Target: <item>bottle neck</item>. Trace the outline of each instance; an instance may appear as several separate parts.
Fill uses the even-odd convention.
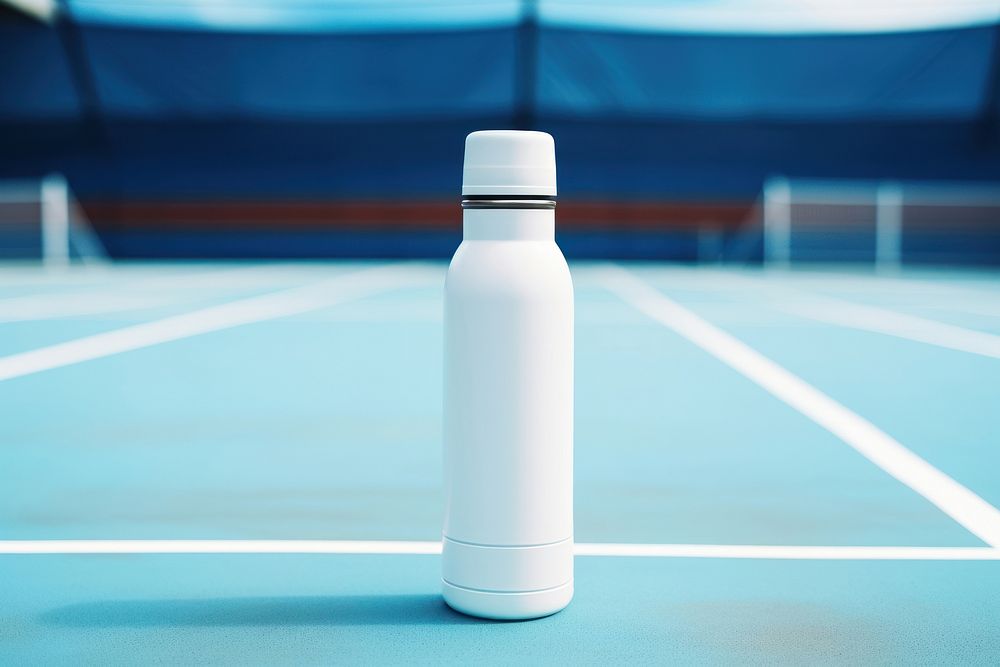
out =
[[[555,226],[554,209],[538,209],[466,208],[463,212],[463,239],[469,241],[555,241]]]

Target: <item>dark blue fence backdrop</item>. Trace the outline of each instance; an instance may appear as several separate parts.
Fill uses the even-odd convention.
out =
[[[528,126],[553,133],[558,147],[563,243],[569,255],[694,258],[708,231],[732,241],[767,176],[1000,181],[999,33],[996,25],[896,33],[797,35],[694,34],[572,28],[525,21],[507,25],[366,32],[253,32],[88,23],[65,16],[52,26],[0,8],[0,177],[19,177],[63,171],[113,253],[119,256],[439,256],[449,254],[458,240],[462,143],[473,129]]]

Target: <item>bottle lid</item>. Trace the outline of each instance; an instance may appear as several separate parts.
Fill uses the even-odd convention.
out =
[[[556,178],[554,140],[548,133],[533,131],[503,130],[475,131],[466,137],[462,195],[501,195],[556,196]]]

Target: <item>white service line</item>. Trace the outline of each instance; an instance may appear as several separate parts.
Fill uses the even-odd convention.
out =
[[[779,306],[782,310],[811,319],[846,327],[870,331],[956,350],[1000,359],[1000,336],[973,330],[879,307],[858,304],[827,297],[817,297],[808,303],[790,303]]]
[[[0,540],[0,555],[81,554],[344,554],[367,555],[436,555],[441,553],[441,542],[430,541],[269,540]],[[642,557],[809,560],[1000,560],[1000,549],[985,547],[816,546],[678,544],[578,543],[575,547],[575,555],[589,557]]]
[[[1000,547],[1000,511],[974,493],[915,454],[870,422],[739,340],[670,299],[634,274],[619,267],[607,267],[602,274],[604,286],[639,310],[717,358],[838,437],[892,476],[924,497],[991,547]]]
[[[312,311],[379,292],[404,287],[432,274],[425,269],[408,266],[392,265],[359,270],[307,285],[238,300],[144,323],[130,326],[0,358],[0,381],[211,332]]]

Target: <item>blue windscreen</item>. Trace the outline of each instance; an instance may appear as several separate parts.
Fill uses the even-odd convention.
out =
[[[564,29],[542,30],[539,91],[541,109],[555,113],[587,117],[640,116],[644,117],[729,119],[764,118],[832,119],[837,118],[967,118],[978,113],[983,103],[996,33],[993,26],[883,34],[789,35],[665,34]]]
[[[435,32],[411,31],[388,34],[302,34],[188,31],[87,26],[83,34],[102,106],[109,115],[152,118],[357,119],[377,120],[509,112],[513,102],[514,37],[511,28]]]
[[[54,28],[17,16],[4,20],[0,14],[0,120],[71,120],[80,113],[79,100],[66,57]]]
[[[239,0],[140,2],[136,0],[69,0],[70,13],[49,25],[0,11],[0,175],[19,176],[63,170],[83,197],[318,197],[359,198],[452,196],[459,178],[463,134],[482,127],[532,127],[553,132],[560,146],[560,190],[568,195],[598,198],[753,198],[766,176],[1000,179],[1000,46],[997,20],[927,22],[932,6],[920,3],[922,23],[871,25],[797,31],[785,21],[770,27],[745,11],[746,31],[735,20],[705,23],[715,9],[680,0],[665,14],[660,3],[632,3],[612,13],[593,3],[438,0],[430,3]]]

